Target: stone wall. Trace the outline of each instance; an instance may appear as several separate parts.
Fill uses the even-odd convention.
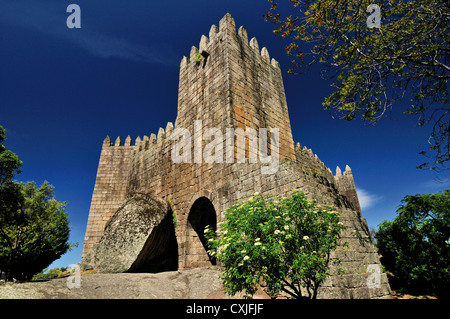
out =
[[[362,211],[361,210],[355,185],[352,172],[349,166],[347,164],[343,175],[339,167],[336,168],[336,174],[335,179],[340,193],[346,196],[352,204],[354,209],[358,211]]]
[[[128,169],[134,147],[131,144],[131,138],[127,137],[123,146],[121,140],[117,138],[113,147],[108,136],[104,141],[102,146],[95,184],[89,214],[83,250],[83,256],[99,241],[103,233],[106,224],[123,202],[127,194],[128,178],[129,171]]]

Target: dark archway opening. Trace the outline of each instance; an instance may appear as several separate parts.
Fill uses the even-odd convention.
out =
[[[201,197],[196,200],[192,206],[188,216],[188,221],[194,230],[197,234],[202,244],[206,251],[209,249],[207,245],[207,241],[204,234],[205,227],[208,226],[212,227],[213,230],[216,231],[216,212],[213,205],[209,199],[205,197]],[[209,259],[212,265],[216,265],[216,258],[213,258],[208,254]]]

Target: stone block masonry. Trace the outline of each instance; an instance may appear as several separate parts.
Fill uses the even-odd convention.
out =
[[[336,176],[308,149],[293,141],[281,70],[278,62],[270,57],[267,48],[261,48],[254,37],[250,41],[245,27],[236,28],[234,19],[228,14],[221,19],[218,27],[213,24],[207,36],[202,35],[198,47],[191,47],[189,57],[183,57],[180,64],[178,99],[178,112],[175,124],[169,123],[156,134],[137,138],[133,145],[129,136],[122,145],[119,138],[112,144],[109,136],[103,142],[87,226],[83,252],[83,258],[101,239],[108,220],[121,206],[126,198],[135,194],[147,194],[170,202],[176,218],[175,230],[178,249],[178,268],[185,269],[206,266],[216,263],[206,253],[203,230],[207,224],[217,228],[224,219],[224,211],[239,200],[246,200],[256,192],[287,196],[294,189],[300,189],[311,199],[315,199],[318,203],[334,205],[338,209],[347,228],[343,233],[341,240],[350,242],[350,249],[341,247],[335,252],[336,256],[342,256],[345,276],[329,276],[318,297],[331,298],[356,298],[360,296],[375,298],[389,297],[390,288],[383,273],[378,288],[370,288],[364,279],[372,275],[367,270],[369,265],[381,265],[375,249],[368,241],[369,235],[366,223],[361,214],[352,174],[349,167],[343,174],[338,170]],[[195,130],[213,128],[225,133],[227,129],[253,130],[276,128],[279,133],[278,148],[271,154],[279,160],[278,169],[272,174],[262,174],[261,169],[265,164],[259,161],[207,163],[195,161],[176,163],[172,160],[172,152],[177,140],[172,137],[177,128],[187,129],[191,136],[195,136]],[[247,158],[256,158],[255,150],[248,139],[245,144],[233,143],[233,158],[243,155]],[[196,152],[203,151],[208,142],[203,143],[202,149],[195,149],[193,139],[190,146],[193,160]],[[223,151],[226,145],[231,140],[224,140]],[[201,123],[201,128],[196,127],[193,123]],[[268,144],[275,143],[269,139]]]

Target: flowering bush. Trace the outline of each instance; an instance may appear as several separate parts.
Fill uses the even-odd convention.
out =
[[[303,297],[300,286],[305,288],[309,298],[316,298],[318,287],[326,278],[330,260],[330,252],[336,249],[339,233],[344,229],[344,225],[340,222],[338,212],[329,207],[321,207],[314,201],[308,201],[302,191],[294,190],[291,197],[277,197],[255,193],[253,197],[243,202],[239,202],[225,211],[225,220],[216,233],[208,225],[205,230],[205,236],[208,240],[209,254],[217,258],[225,268],[221,277],[225,288],[228,294],[233,295],[243,290],[246,295],[254,295],[261,278],[266,284],[270,295],[274,296],[282,290],[295,298]]]

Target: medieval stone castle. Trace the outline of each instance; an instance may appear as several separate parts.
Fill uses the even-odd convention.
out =
[[[108,136],[103,142],[84,243],[83,259],[95,268],[102,269],[101,249],[106,257],[121,247],[109,247],[118,242],[129,251],[134,249],[136,253],[124,266],[108,271],[163,271],[208,266],[216,262],[208,256],[205,248],[203,230],[206,225],[218,227],[224,218],[224,211],[239,200],[246,200],[256,192],[287,196],[295,189],[300,189],[311,199],[315,199],[320,204],[334,205],[340,212],[342,221],[347,227],[340,240],[349,242],[350,248],[341,247],[333,254],[341,259],[345,274],[340,276],[330,276],[319,292],[319,298],[382,298],[391,296],[386,274],[370,272],[369,265],[381,270],[377,252],[370,242],[367,224],[362,215],[351,170],[347,165],[343,174],[338,167],[335,175],[308,149],[293,141],[281,71],[278,61],[270,58],[267,48],[261,49],[255,37],[249,41],[246,29],[241,26],[237,32],[235,22],[229,13],[220,20],[219,27],[212,25],[208,37],[202,35],[198,48],[192,47],[189,58],[183,56],[180,66],[178,102],[178,112],[175,124],[169,123],[155,135],[138,137],[133,145],[129,135],[123,143],[119,137],[113,144]],[[272,157],[278,159],[278,169],[270,174],[262,174],[261,169],[265,164],[260,161],[188,162],[175,163],[171,156],[176,140],[172,139],[175,128],[186,128],[194,137],[196,127],[194,123],[202,123],[203,128],[216,128],[224,132],[227,128],[244,129],[277,128],[279,133],[278,141],[269,140],[269,144],[278,143],[272,149]],[[131,226],[119,220],[120,216],[128,218],[140,210],[148,210],[151,205],[141,204],[142,200],[153,201],[153,210],[163,210],[161,218],[150,227],[144,223],[153,217],[136,218],[136,224]],[[243,148],[233,143],[236,156],[240,153],[250,159],[253,151],[248,142]],[[145,229],[144,238],[137,247],[132,234],[138,229]],[[158,224],[167,219],[166,211],[170,211],[170,226],[158,231]],[[135,202],[129,210],[130,200]],[[192,153],[196,152],[192,143]]]

